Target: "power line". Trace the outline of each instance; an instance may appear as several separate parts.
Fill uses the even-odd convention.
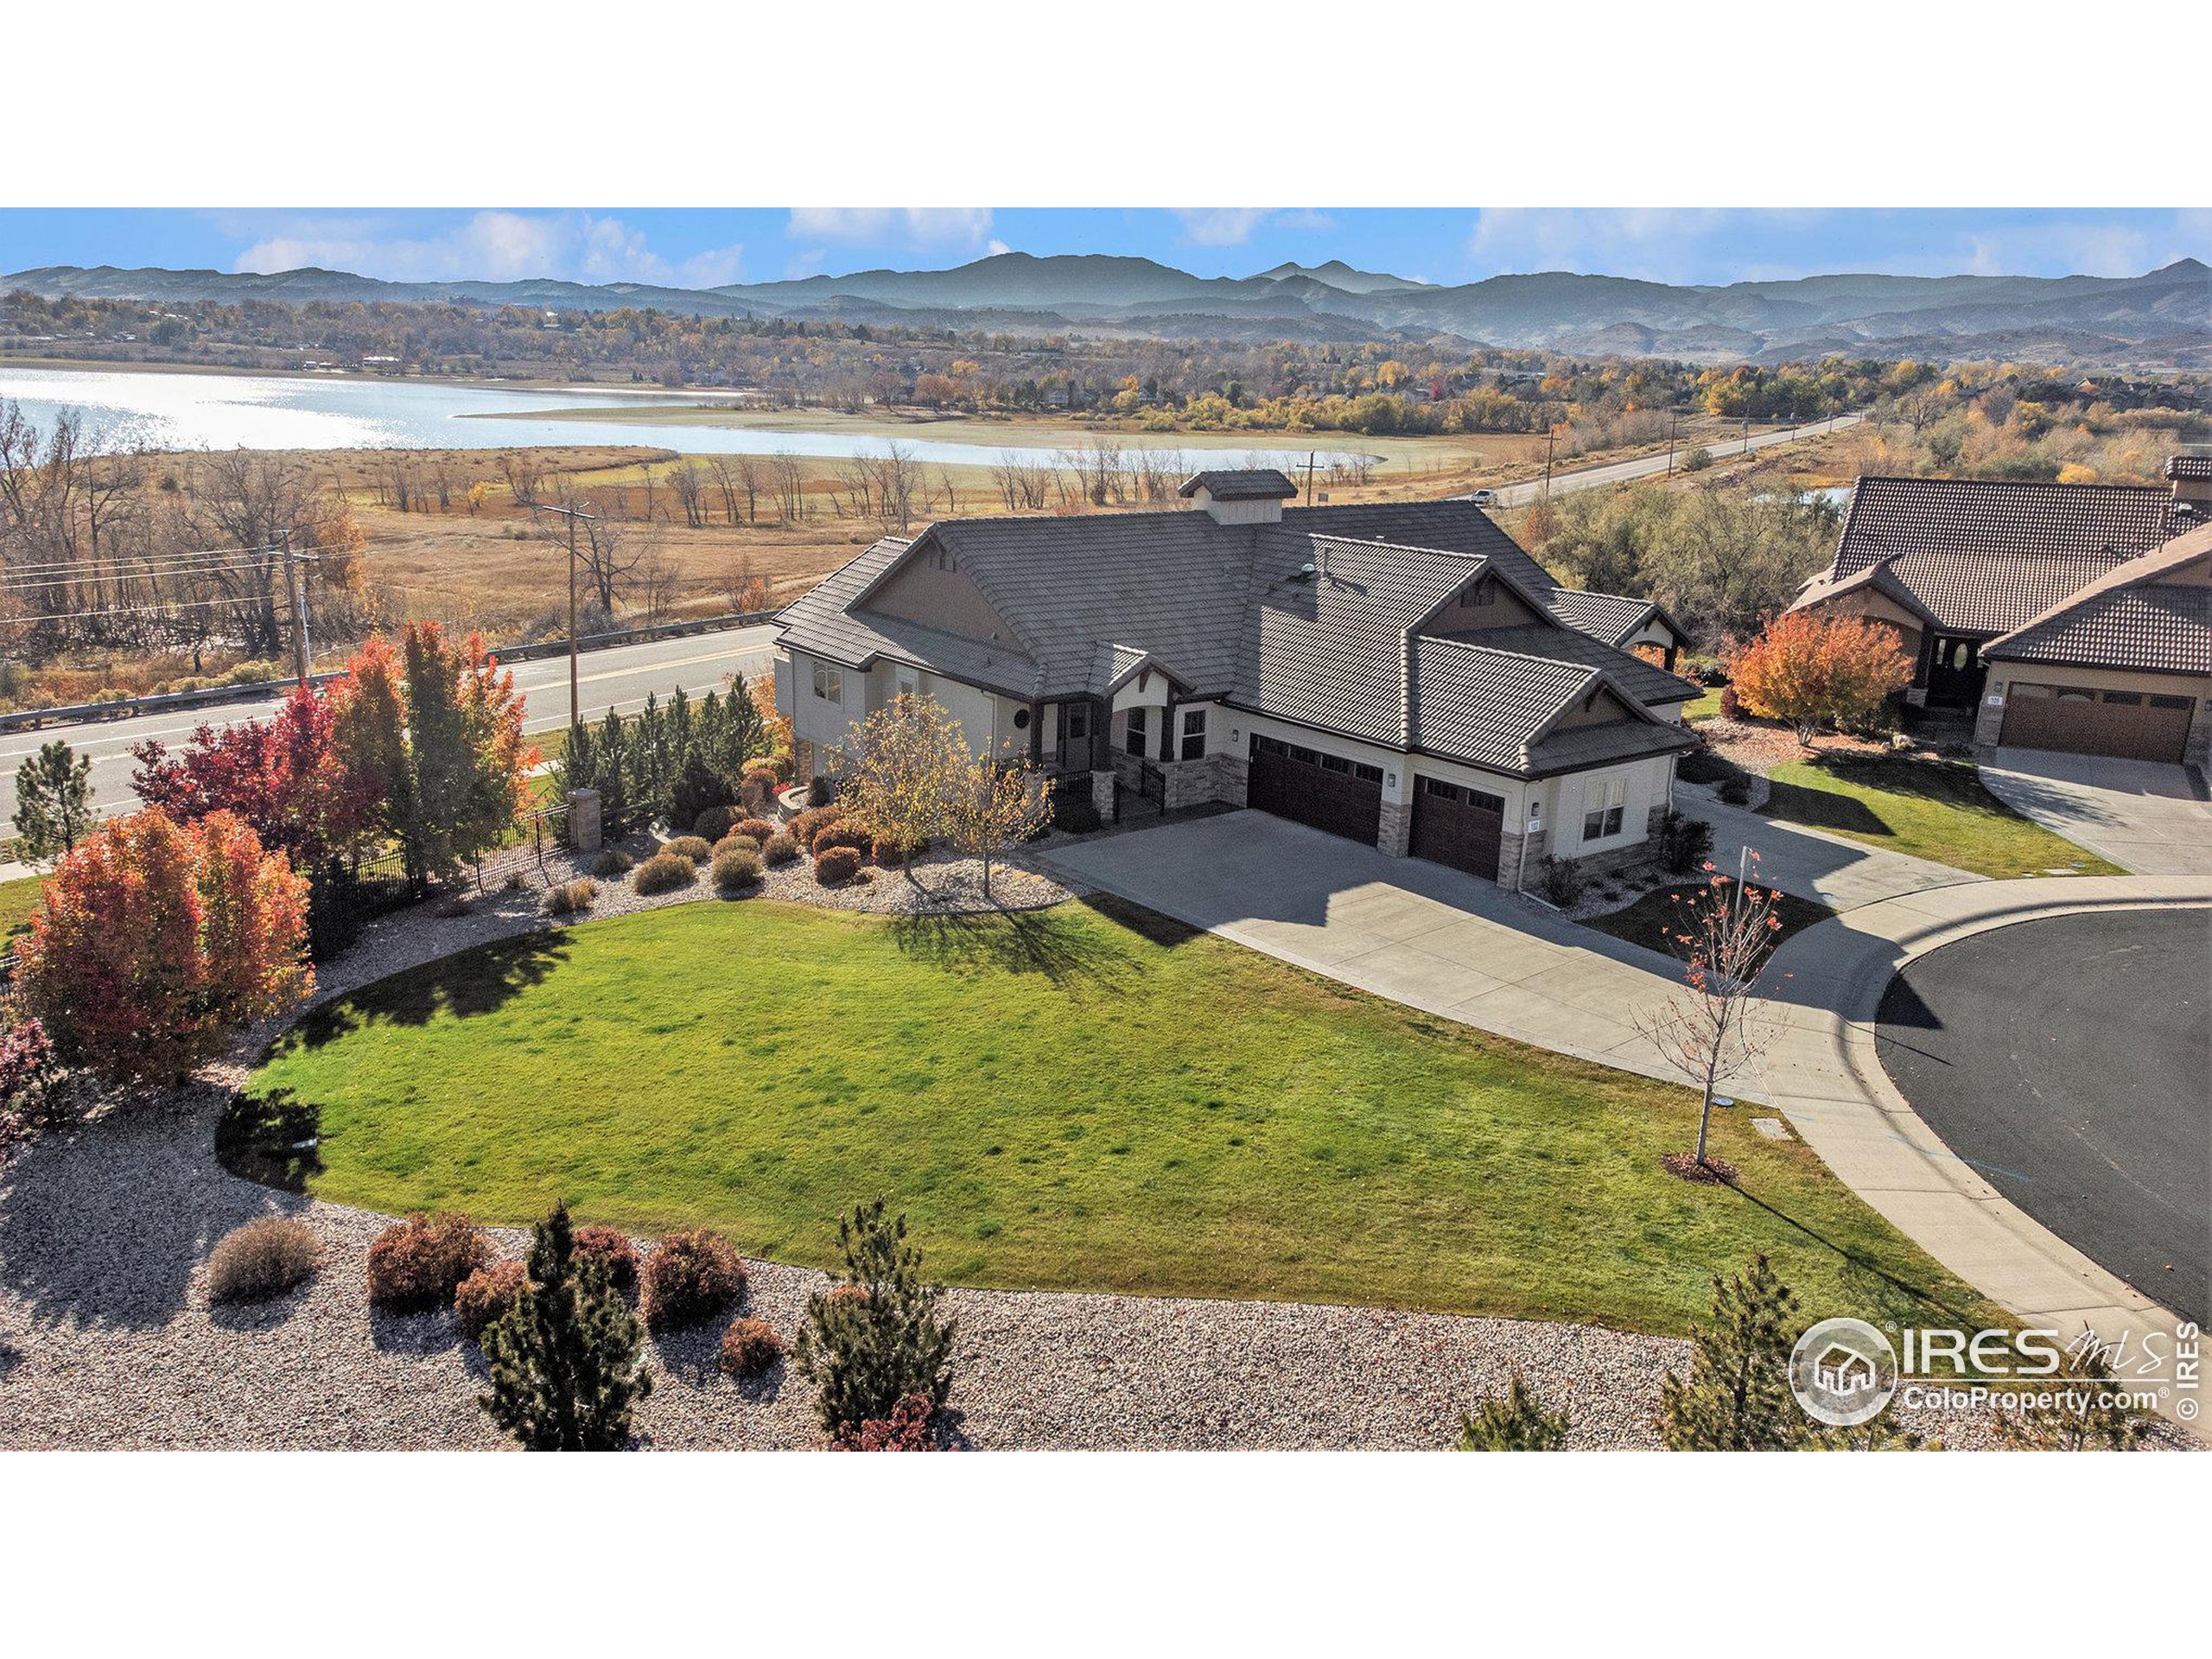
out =
[[[281,554],[282,543],[258,547],[210,549],[143,556],[143,563],[162,564],[178,563],[199,560],[224,560]],[[80,569],[91,560],[90,555],[83,558],[43,562],[6,566],[6,571],[14,574],[34,574],[45,571]]]
[[[111,607],[61,613],[35,613],[16,617],[0,615],[0,626],[35,626],[48,622],[112,617],[126,617],[144,620],[159,620],[175,611],[217,608],[235,608],[259,602],[253,595],[195,601],[172,601],[158,607]]]
[[[0,593],[27,593],[60,588],[82,588],[98,583],[119,586],[133,582],[171,582],[228,575],[269,575],[273,579],[277,568],[270,564],[206,565],[182,571],[163,571],[95,568],[78,576],[54,577],[23,583],[0,580]]]

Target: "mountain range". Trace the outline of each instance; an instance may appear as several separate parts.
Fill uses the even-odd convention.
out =
[[[1449,287],[1354,268],[1338,259],[1313,267],[1287,263],[1244,278],[1203,277],[1146,258],[1103,255],[1039,257],[1011,251],[943,270],[877,270],[696,289],[628,283],[591,285],[556,280],[396,282],[313,268],[270,274],[51,265],[0,276],[0,289],[168,302],[199,301],[453,302],[596,310],[636,305],[692,315],[831,318],[1026,333],[1060,332],[1180,339],[1435,339],[1585,355],[1653,355],[1707,362],[1778,360],[1835,352],[1941,359],[1995,356],[2057,363],[2174,368],[2212,367],[2212,269],[2191,257],[2134,277],[1840,275],[1693,286],[1564,272],[1506,275]]]

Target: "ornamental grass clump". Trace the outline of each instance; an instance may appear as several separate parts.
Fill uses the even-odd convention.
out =
[[[672,851],[663,851],[639,865],[632,875],[632,887],[638,894],[649,896],[675,891],[694,884],[697,877],[696,866],[689,856]]]
[[[321,1246],[306,1224],[289,1217],[264,1216],[248,1222],[223,1236],[209,1256],[207,1285],[211,1301],[220,1303],[261,1300],[280,1295],[315,1274],[324,1259]]]
[[[707,839],[696,834],[671,838],[662,849],[664,855],[672,855],[687,858],[696,864],[706,862],[712,856],[712,843]]]
[[[762,880],[765,868],[760,854],[746,846],[726,846],[715,852],[711,868],[712,880],[717,889],[725,893],[742,893],[756,887]]]
[[[597,882],[589,877],[581,877],[549,888],[543,900],[543,907],[551,916],[564,917],[583,913],[590,910],[598,899],[599,888]]]
[[[367,1262],[368,1294],[372,1306],[389,1313],[416,1313],[448,1306],[461,1281],[492,1261],[491,1246],[484,1236],[465,1216],[416,1212],[382,1231],[370,1247]]]
[[[761,845],[761,852],[765,862],[771,867],[785,866],[796,861],[800,855],[800,846],[790,835],[776,834]]]
[[[593,864],[592,872],[594,875],[605,878],[619,877],[630,873],[635,861],[630,855],[617,848],[607,847],[599,853]]]
[[[728,834],[747,836],[763,847],[777,832],[775,825],[768,820],[756,817],[750,817],[736,821],[729,828]]]
[[[667,1236],[645,1262],[641,1275],[642,1308],[648,1327],[656,1333],[696,1325],[715,1316],[739,1299],[747,1281],[741,1259],[733,1246],[709,1229]]]

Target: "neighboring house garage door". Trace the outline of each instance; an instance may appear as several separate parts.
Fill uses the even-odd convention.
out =
[[[1256,734],[1251,740],[1248,805],[1373,846],[1379,836],[1382,774],[1379,769]]]
[[[1432,778],[1417,779],[1408,849],[1414,855],[1492,880],[1497,876],[1503,820],[1502,798]]]
[[[2178,763],[2190,728],[2193,700],[2186,697],[2015,682],[2009,686],[2000,742],[2009,746]]]

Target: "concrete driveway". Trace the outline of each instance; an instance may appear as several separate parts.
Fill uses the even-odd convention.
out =
[[[2012,808],[2135,874],[2148,875],[2212,874],[2212,805],[2193,773],[2179,766],[2003,747],[1980,770],[1984,785]]]
[[[1376,849],[1259,812],[1244,810],[1059,847],[1042,861],[1086,883],[1338,981],[1433,1014],[1605,1065],[1679,1082],[1629,1023],[1633,1012],[1658,1004],[1680,980],[1673,959],[1574,925],[1534,901],[1427,861],[1385,856]]]
[[[1838,912],[1952,885],[1986,880],[1985,877],[1932,861],[1882,849],[1807,826],[1783,823],[1744,808],[1729,806],[1697,786],[1677,785],[1676,808],[1713,826],[1713,862],[1731,875],[1744,867],[1739,857],[1746,847],[1759,855],[1757,880],[1798,897],[1816,900]]]

